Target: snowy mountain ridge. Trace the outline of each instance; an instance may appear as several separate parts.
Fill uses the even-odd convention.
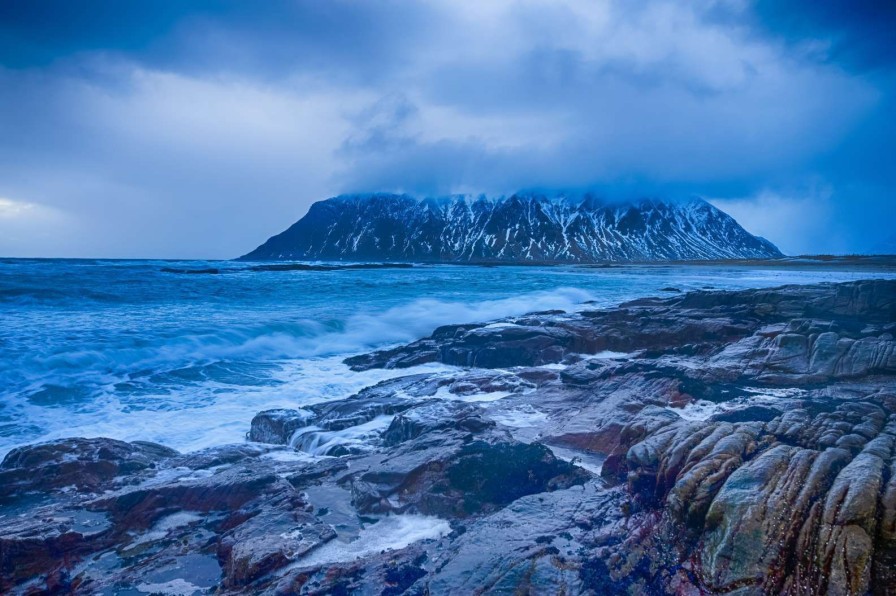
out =
[[[616,203],[591,195],[549,195],[526,193],[497,197],[462,195],[421,198],[398,194],[374,193],[339,196],[315,203],[301,220],[241,258],[248,260],[364,260],[442,262],[559,262],[650,261],[744,258],[775,258],[783,256],[772,243],[748,233],[731,217],[705,201],[696,198],[685,201],[650,199]]]

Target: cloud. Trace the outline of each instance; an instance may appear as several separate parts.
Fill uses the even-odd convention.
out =
[[[837,39],[830,18],[820,14],[793,32],[785,22],[799,10],[799,2],[787,2],[788,10],[747,2],[592,1],[502,0],[487,3],[304,1],[251,4],[219,0],[189,3],[161,0],[150,7],[97,0],[87,8],[51,0],[41,3],[9,2],[0,7],[0,195],[24,197],[65,213],[72,224],[53,247],[69,255],[228,257],[241,254],[298,218],[312,201],[345,191],[398,190],[421,193],[465,191],[510,192],[522,188],[596,188],[607,194],[712,195],[748,215],[815,201],[840,215],[859,199],[867,212],[886,214],[894,142],[893,85],[887,74],[866,75],[868,64],[830,58]],[[825,247],[825,235],[806,228],[794,246]],[[24,238],[16,253],[49,254],[45,244]],[[788,245],[785,231],[769,227],[771,240]],[[849,232],[841,250],[853,250],[862,242]],[[831,189],[825,197],[803,191],[810,186]],[[844,219],[854,230],[867,224],[855,216]],[[866,49],[885,64],[886,50]],[[850,18],[845,30],[856,31],[861,19]],[[831,219],[817,221],[818,229],[831,229]]]
[[[207,80],[116,64],[119,88],[111,89],[88,79],[50,75],[32,77],[0,76],[0,103],[15,104],[16,114],[10,112],[5,131],[20,142],[0,145],[0,191],[13,196],[34,196],[48,206],[71,212],[79,223],[79,235],[69,238],[68,251],[83,255],[136,256],[229,256],[275,231],[302,211],[299,203],[318,199],[329,190],[332,163],[329,156],[349,130],[341,112],[362,104],[364,97],[335,97],[325,94],[296,94],[287,89],[254,85],[242,80]],[[45,254],[38,244],[35,254]]]
[[[0,254],[12,257],[31,255],[22,251],[22,247],[36,240],[41,242],[55,250],[63,249],[57,242],[58,238],[68,232],[69,222],[64,213],[56,209],[36,203],[0,197]]]
[[[34,210],[35,204],[22,202],[0,197],[0,219],[11,219],[26,216]]]
[[[783,37],[817,59],[836,62],[862,70],[892,69],[896,64],[896,44],[893,40],[893,32],[896,28],[896,4],[888,0],[852,0],[848,2],[840,0],[821,2],[810,0],[756,0],[756,15],[759,22],[769,31]]]
[[[793,193],[781,195],[771,191],[763,191],[752,197],[727,199],[710,199],[711,203],[731,215],[746,229],[752,233],[767,238],[774,238],[777,246],[787,255],[810,254],[814,252],[827,253],[843,252],[847,247],[842,239],[829,237],[831,212],[830,189],[813,189],[799,194]]]
[[[891,201],[880,201],[879,197],[887,192],[883,189],[868,188],[853,186],[837,189],[821,181],[806,186],[786,188],[782,190],[763,190],[751,196],[736,198],[709,198],[711,203],[730,214],[748,231],[773,240],[785,254],[848,254],[874,252],[892,233],[892,222],[896,220],[896,204]]]
[[[149,3],[124,3],[113,0],[86,0],[76,5],[66,0],[45,0],[38,3],[16,0],[0,4],[0,64],[14,68],[42,67],[91,54],[113,54],[150,68],[194,75],[243,73],[257,79],[287,79],[296,71],[321,73],[329,82],[357,83],[387,76],[401,63],[403,54],[414,47],[440,19],[438,4],[389,1],[370,3],[345,0],[271,0],[260,4],[229,0],[199,0],[188,3],[177,0],[159,0]]]

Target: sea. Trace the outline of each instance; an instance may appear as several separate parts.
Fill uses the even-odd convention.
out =
[[[341,267],[303,270],[227,261],[1,259],[0,264],[0,458],[17,446],[73,436],[155,441],[185,452],[244,441],[253,416],[262,409],[298,407],[346,397],[381,380],[414,372],[445,370],[445,365],[429,364],[412,370],[352,372],[342,361],[348,356],[419,339],[443,324],[488,321],[535,311],[559,309],[569,311],[607,307],[642,296],[672,296],[672,290],[721,290],[896,277],[893,272],[842,268],[731,265],[519,266],[418,265],[402,268]]]

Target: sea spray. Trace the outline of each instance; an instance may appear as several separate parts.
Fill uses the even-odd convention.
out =
[[[347,397],[368,385],[415,370],[352,372],[341,363],[345,356],[425,337],[440,325],[495,320],[541,310],[599,308],[635,298],[659,294],[669,285],[685,291],[706,286],[725,289],[823,281],[843,281],[868,276],[860,272],[783,270],[728,267],[618,267],[599,269],[572,267],[497,267],[421,266],[405,269],[347,269],[328,271],[246,271],[243,263],[6,259],[0,263],[0,457],[16,445],[72,436],[105,436],[129,440],[152,440],[186,451],[243,440],[252,416],[263,408],[292,407]],[[165,272],[164,268],[227,270],[228,275],[181,275]],[[416,371],[441,370],[437,364]]]

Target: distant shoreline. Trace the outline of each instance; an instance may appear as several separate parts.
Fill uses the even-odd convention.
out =
[[[297,260],[252,260],[234,259],[230,262],[269,264],[281,263],[285,270],[289,264],[339,268],[405,268],[409,266],[447,265],[483,267],[534,267],[561,266],[581,268],[617,268],[635,266],[661,267],[670,266],[733,266],[756,267],[784,267],[788,268],[805,267],[852,267],[896,269],[896,255],[801,255],[772,259],[726,259],[680,260],[625,261],[579,262],[557,261],[491,261],[487,260],[467,261],[446,261],[330,260],[303,261]]]
[[[571,262],[561,261],[426,261],[352,260],[272,260],[214,259],[93,258],[89,257],[0,257],[0,265],[34,261],[131,262],[181,263],[189,262],[216,263],[246,263],[245,267],[237,270],[268,271],[287,271],[302,270],[315,271],[377,269],[404,269],[420,266],[445,265],[479,267],[562,267],[603,269],[628,267],[711,266],[830,269],[854,268],[867,269],[896,270],[896,255],[799,255],[773,259],[718,259],[696,260]],[[171,268],[168,273],[208,273],[225,272],[226,270]]]

